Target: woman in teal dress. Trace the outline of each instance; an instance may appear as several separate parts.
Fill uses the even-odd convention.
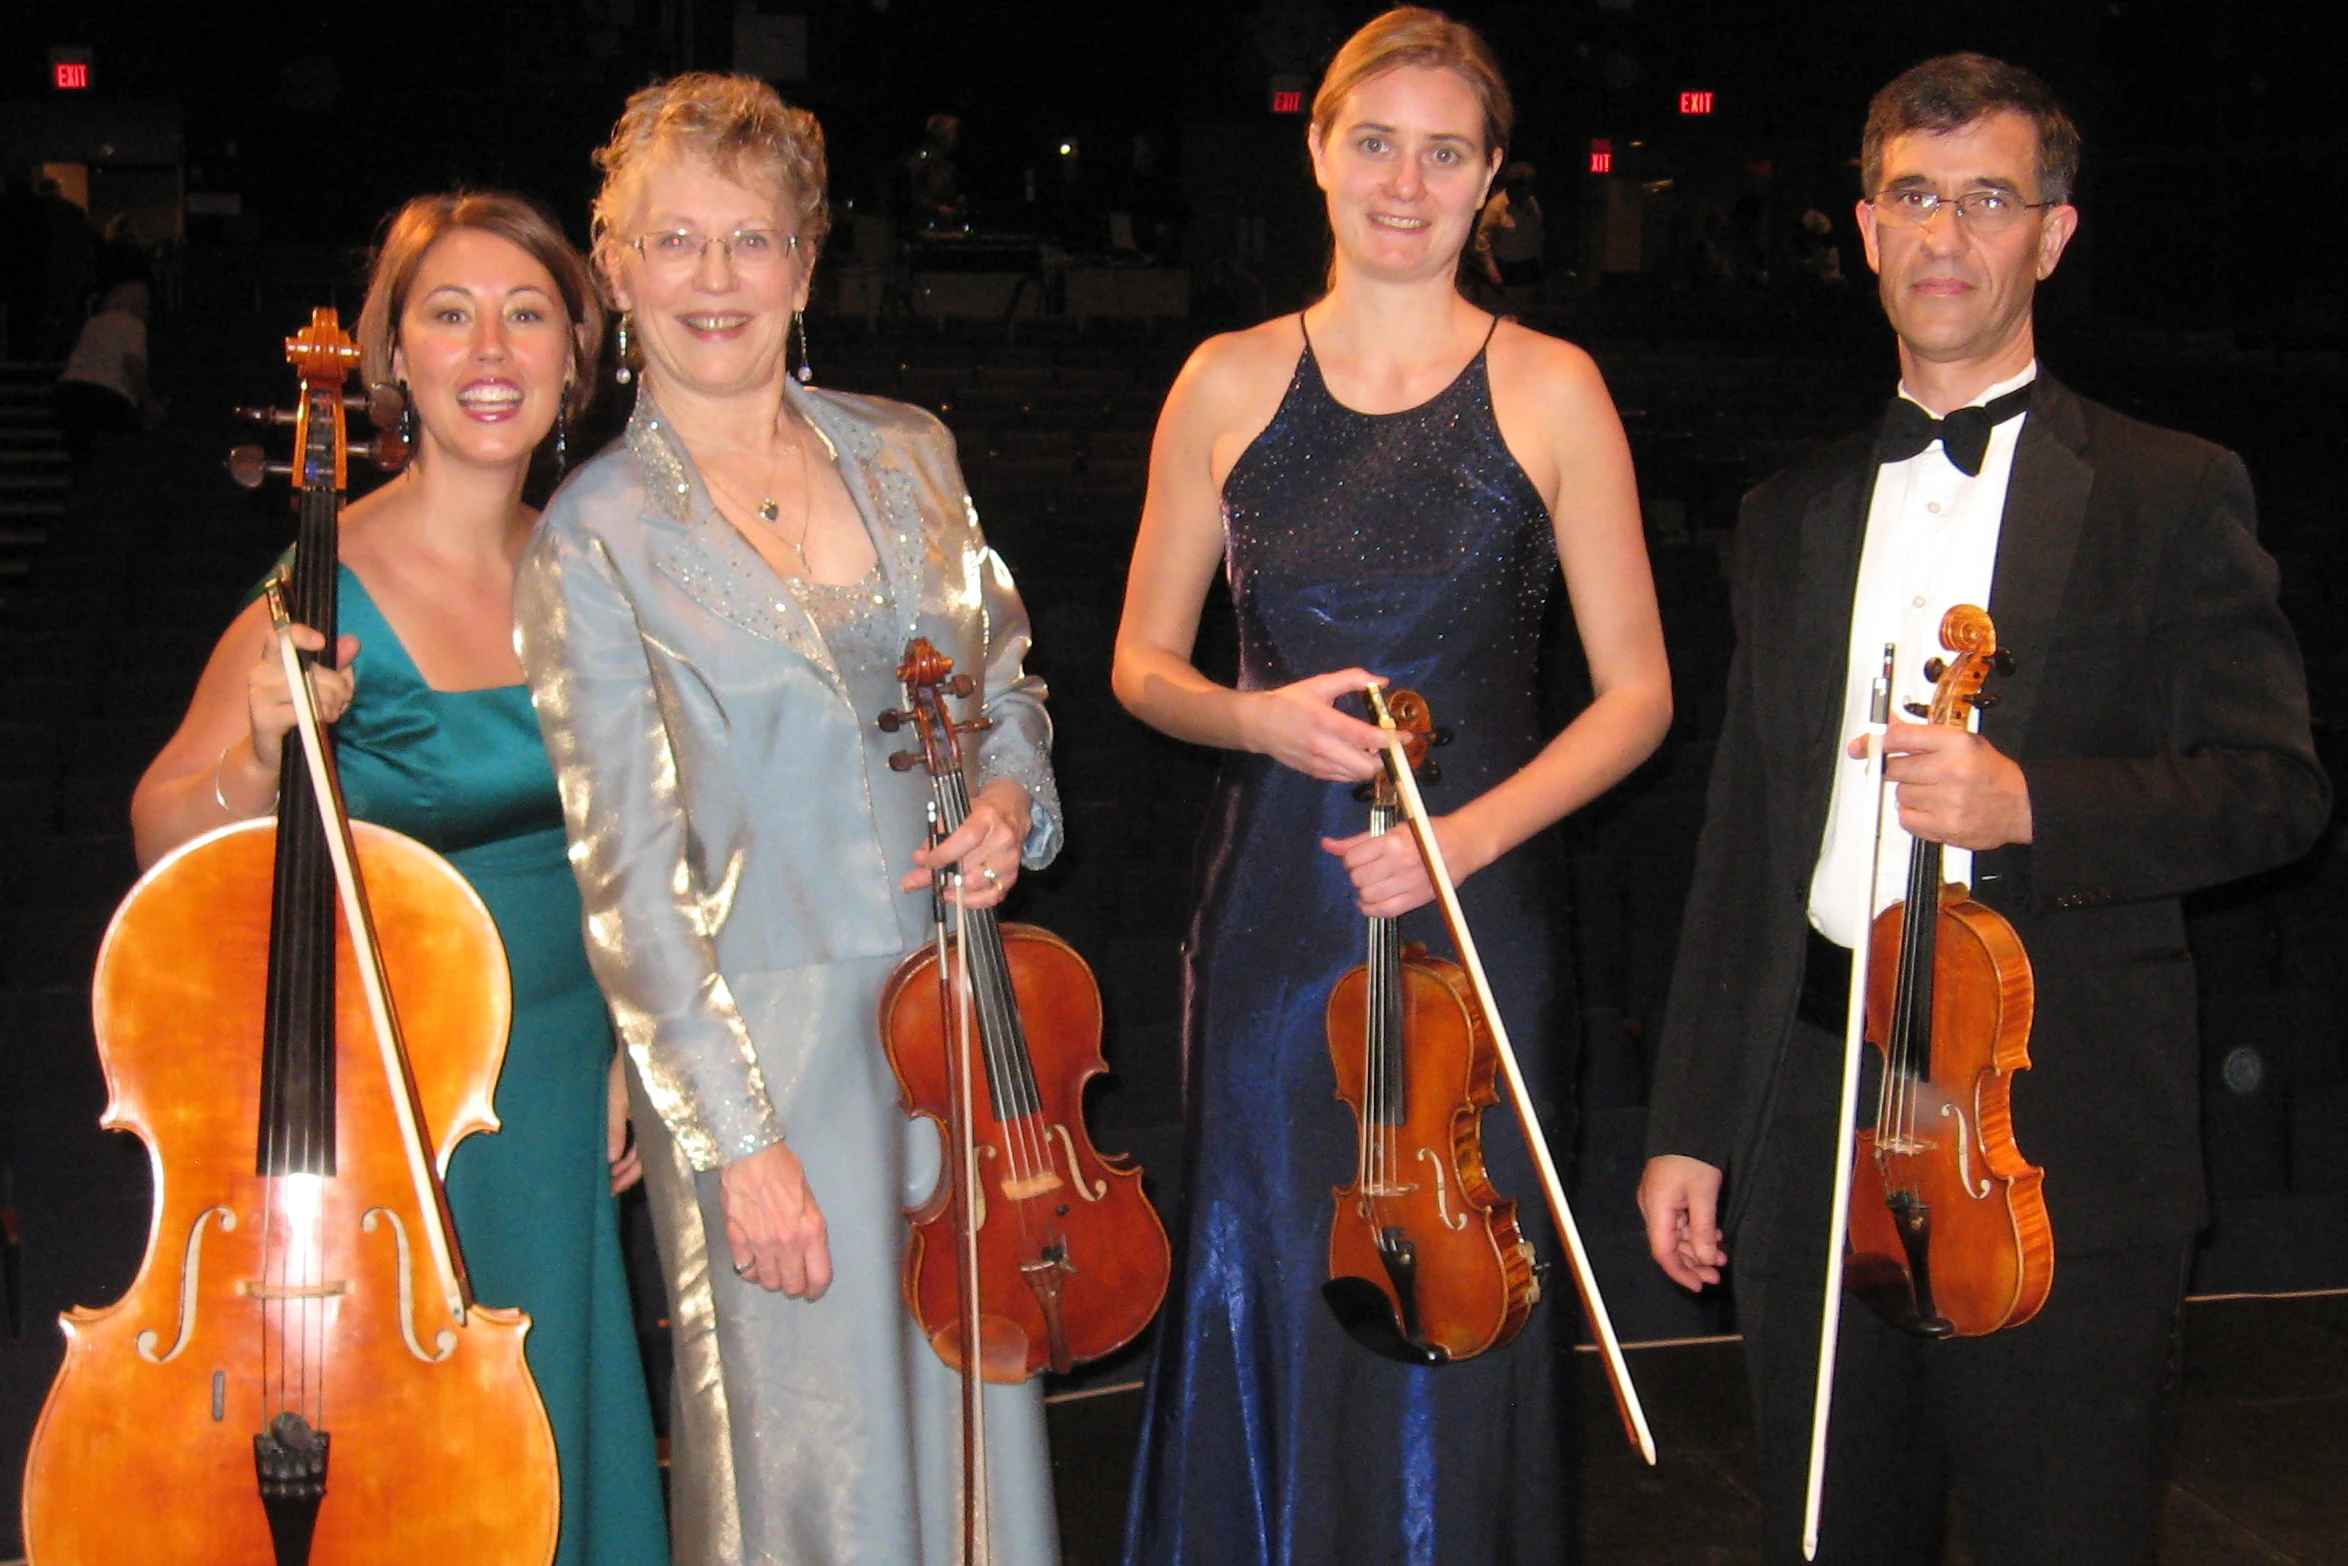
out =
[[[602,322],[583,263],[545,216],[513,196],[476,194],[418,198],[392,220],[358,325],[369,382],[398,388],[412,460],[400,477],[348,507],[341,518],[338,668],[312,674],[323,713],[336,722],[339,767],[352,814],[412,836],[450,859],[483,899],[502,933],[513,981],[514,1021],[494,1101],[502,1129],[458,1145],[445,1182],[475,1296],[485,1305],[520,1306],[532,1319],[526,1356],[554,1430],[562,1483],[561,1566],[665,1566],[668,1553],[650,1416],[619,1247],[615,1193],[637,1178],[608,1015],[586,960],[559,796],[511,637],[514,569],[537,518],[520,497],[534,454],[586,401]],[[142,864],[199,834],[272,808],[293,711],[258,602],[239,616],[216,647],[181,727],[140,782],[131,813]],[[316,650],[324,639],[305,628],[296,638]]]

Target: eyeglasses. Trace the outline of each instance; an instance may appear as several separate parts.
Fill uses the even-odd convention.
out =
[[[762,274],[777,268],[798,248],[798,236],[781,234],[769,229],[739,229],[726,236],[706,235],[688,227],[639,235],[629,241],[648,265],[668,273],[683,273],[697,268],[712,243],[717,244],[734,269],[745,274]]]
[[[1978,188],[1954,197],[1944,197],[1931,189],[1903,187],[1880,191],[1870,200],[1880,224],[1895,228],[1924,227],[1942,207],[1950,208],[1972,232],[1987,235],[2011,230],[2027,212],[2057,204],[2053,202],[2024,202],[2012,193]]]

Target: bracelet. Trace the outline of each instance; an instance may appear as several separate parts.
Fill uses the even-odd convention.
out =
[[[216,759],[213,779],[215,799],[224,813],[234,820],[254,819],[275,809],[279,796],[279,791],[273,789],[271,800],[261,812],[249,813],[241,812],[226,800],[223,784],[223,770],[226,757],[234,742],[224,747]]]

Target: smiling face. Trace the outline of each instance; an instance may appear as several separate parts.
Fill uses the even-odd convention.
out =
[[[391,365],[406,384],[427,449],[439,457],[489,467],[525,462],[551,429],[576,363],[575,332],[565,316],[556,282],[545,266],[512,242],[481,229],[456,228],[434,243],[418,265],[401,310]]]
[[[778,388],[785,376],[790,319],[806,303],[811,272],[794,244],[793,205],[782,192],[765,192],[728,178],[698,156],[666,156],[645,172],[636,212],[609,251],[613,295],[629,312],[656,398],[664,386],[677,386],[699,396],[719,398]],[[660,248],[647,238],[641,250],[627,241],[682,231],[711,236],[767,235],[775,257],[761,266],[713,241],[682,261],[661,259]]]
[[[1996,190],[2027,204],[2041,201],[2037,134],[2029,118],[2002,110],[1949,132],[1911,131],[1892,138],[1884,147],[1879,190],[1924,189],[1945,198],[1930,220],[1919,227],[1897,228],[1879,223],[1872,200],[1861,200],[1856,211],[1869,265],[1878,272],[1882,305],[1900,339],[1903,368],[1913,386],[1923,367],[1980,372],[1968,377],[1986,387],[2021,371],[2034,354],[2031,312],[2036,283],[2052,274],[2077,221],[2076,209],[2064,204],[2030,211],[2010,229],[1985,236],[1956,213],[1950,201],[1974,190]]]
[[[1484,145],[1485,110],[1473,87],[1454,70],[1413,66],[1397,68],[1364,81],[1344,102],[1325,139],[1318,123],[1307,132],[1317,183],[1325,193],[1339,264],[1383,280],[1406,281],[1451,274],[1468,240],[1502,152]]]

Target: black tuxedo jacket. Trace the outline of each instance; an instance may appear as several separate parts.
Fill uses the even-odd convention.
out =
[[[2014,1079],[2014,1127],[2023,1155],[2042,1166],[2058,1256],[2187,1238],[2207,1216],[2199,1147],[2196,1001],[2179,897],[2286,861],[2304,851],[2327,818],[2328,788],[2312,747],[2301,657],[2277,604],[2275,565],[2257,544],[2249,478],[2233,453],[2084,401],[2042,374],[2016,450],[1988,608],[2017,665],[1980,732],[2025,771],[2035,841],[1975,856],[1975,894],[2013,922],[2032,960],[2038,994],[2029,1069]],[[1648,1152],[1692,1155],[1727,1171],[1726,1218],[1733,1230],[1793,1019],[1805,952],[1808,896],[1837,760],[1851,607],[1877,467],[1870,428],[1773,477],[1746,496],[1736,536],[1733,605],[1739,640],[1651,1097]]]

